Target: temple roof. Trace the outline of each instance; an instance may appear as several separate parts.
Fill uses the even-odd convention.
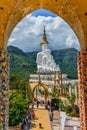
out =
[[[43,36],[41,41],[41,45],[46,44],[48,44],[47,38],[46,35],[45,25],[44,27]]]

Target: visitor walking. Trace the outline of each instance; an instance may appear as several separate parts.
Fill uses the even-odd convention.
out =
[[[22,122],[22,130],[29,130],[30,129],[31,121],[31,113],[29,109],[26,113],[27,114],[23,117]]]
[[[37,109],[39,106],[39,101],[37,99]]]
[[[35,113],[33,109],[32,111],[32,119],[36,118],[35,117]]]

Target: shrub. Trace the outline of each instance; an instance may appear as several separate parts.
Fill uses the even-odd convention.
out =
[[[28,99],[24,99],[23,96],[23,94],[16,91],[10,95],[9,111],[9,124],[10,126],[14,126],[19,124],[22,118],[26,111],[27,107],[29,103],[29,100]]]

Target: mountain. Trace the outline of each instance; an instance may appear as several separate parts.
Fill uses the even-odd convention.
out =
[[[59,64],[60,67],[62,71],[62,73],[66,73],[68,76],[68,78],[75,79],[77,78],[77,55],[78,51],[77,50],[73,48],[68,48],[70,49],[56,50],[52,51],[52,54],[54,58],[56,63]]]
[[[24,52],[18,48],[16,47],[10,46],[9,45],[7,49],[10,54],[10,72],[11,74],[15,74],[21,76],[21,77],[29,75],[27,74],[29,73],[36,73],[37,69],[36,71],[37,68],[36,63],[36,56],[38,52]],[[72,48],[68,49],[58,50],[53,50],[51,53],[53,56],[56,63],[59,64],[60,68],[62,72],[62,73],[66,73],[68,76],[68,78],[75,79],[77,78],[77,55],[78,51],[76,49]]]
[[[10,72],[11,74],[15,74],[21,77],[24,77],[28,75],[28,73],[36,73],[36,64],[35,60],[31,57],[27,56],[27,54],[23,52],[23,51],[16,47],[10,46],[8,46],[7,50],[10,54]]]

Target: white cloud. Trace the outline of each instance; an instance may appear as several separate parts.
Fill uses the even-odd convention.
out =
[[[11,38],[10,37],[9,42],[13,42],[17,39],[14,38]]]
[[[72,47],[74,43],[74,38],[73,40],[72,35],[69,34],[66,39],[65,43],[67,46]]]
[[[69,34],[66,39],[65,44],[67,47],[72,48],[74,47],[75,48],[79,50],[80,48],[78,42],[79,41],[75,38],[73,38],[73,36]]]
[[[62,49],[67,48],[74,47],[78,49],[80,48],[79,45],[78,41],[75,35],[68,25],[59,17],[53,17],[47,16],[49,17],[41,16],[37,16],[39,17],[32,16],[31,14],[29,15],[22,20],[16,27],[13,31],[9,40],[8,46],[9,45],[11,45],[16,46],[25,51],[32,51],[39,50],[40,48],[40,42],[43,34],[43,30],[44,24],[46,27],[46,32],[48,41],[50,44],[49,43],[49,48],[54,49]]]

